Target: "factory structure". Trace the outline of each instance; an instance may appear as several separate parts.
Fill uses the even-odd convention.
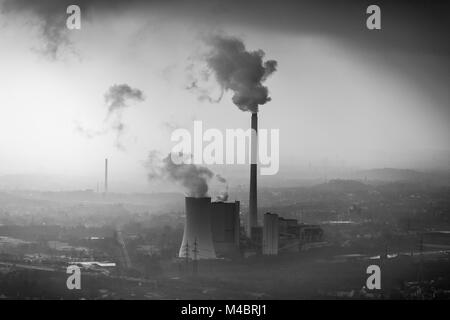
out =
[[[240,221],[239,216],[240,204],[238,201],[234,202],[211,202],[211,197],[203,197],[199,198],[191,197],[185,197],[186,220],[183,238],[179,253],[180,258],[212,259],[239,254],[240,227]]]
[[[264,214],[263,236],[262,253],[265,255],[278,255],[279,237],[279,230],[278,215],[269,213]]]
[[[248,226],[241,226],[240,201],[230,202],[218,201],[212,202],[210,197],[185,197],[186,222],[184,228],[183,238],[178,254],[180,258],[197,260],[204,259],[231,258],[250,253],[260,253],[264,255],[277,255],[281,252],[298,252],[302,250],[303,245],[322,241],[323,231],[320,226],[300,223],[295,219],[285,219],[274,213],[264,213],[262,226],[253,226],[251,238],[247,237]]]
[[[211,202],[212,218],[212,230],[213,242],[216,251],[219,256],[234,256],[239,253],[240,231],[240,220],[239,216],[240,212],[240,201],[230,202],[219,202]]]
[[[213,259],[225,257],[234,257],[240,254],[250,252],[273,256],[282,251],[296,252],[301,250],[303,245],[307,243],[322,241],[323,231],[318,225],[307,225],[299,222],[295,219],[285,219],[273,213],[265,213],[262,226],[258,225],[257,190],[257,124],[258,120],[257,113],[253,112],[251,118],[251,126],[252,130],[251,139],[250,187],[249,198],[249,207],[246,222],[241,233],[240,201],[230,202],[218,201],[212,202],[210,197],[185,197],[185,204],[186,219],[183,238],[178,257],[186,259]]]

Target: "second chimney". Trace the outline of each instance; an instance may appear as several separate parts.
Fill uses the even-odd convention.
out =
[[[108,160],[109,159],[105,158],[105,174],[104,189],[105,195],[108,191]]]

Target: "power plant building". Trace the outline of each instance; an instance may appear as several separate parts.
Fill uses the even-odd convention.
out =
[[[298,234],[298,221],[295,219],[287,219],[280,217],[279,220],[279,231],[280,235],[287,235]]]
[[[215,202],[211,203],[211,217],[213,241],[216,254],[220,256],[227,256],[237,254],[239,251],[240,227],[240,220],[239,216],[240,206],[239,200],[235,202]]]
[[[179,253],[179,258],[206,259],[214,259],[218,256],[231,256],[239,253],[240,228],[240,202],[211,202],[211,197],[205,197],[197,198],[191,197],[185,197],[186,220],[183,238]]]
[[[316,225],[300,224],[299,227],[299,236],[300,240],[304,243],[317,242],[319,242],[323,240],[323,230],[320,226]]]
[[[265,255],[278,255],[279,237],[279,219],[277,214],[266,213],[264,216],[263,235],[263,240],[262,253]]]

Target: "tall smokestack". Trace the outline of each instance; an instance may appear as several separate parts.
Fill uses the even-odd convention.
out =
[[[251,238],[252,228],[257,226],[257,153],[258,149],[257,134],[257,113],[260,106],[265,104],[271,100],[268,88],[262,84],[267,80],[267,78],[277,70],[277,62],[274,60],[264,60],[265,53],[261,50],[251,51],[247,50],[242,40],[234,37],[225,36],[218,34],[205,39],[205,43],[209,47],[208,52],[200,55],[206,64],[207,68],[211,71],[221,88],[221,96],[217,99],[210,98],[210,91],[198,85],[204,78],[204,67],[199,73],[197,77],[193,71],[193,83],[186,89],[197,91],[201,100],[207,99],[211,102],[220,101],[225,91],[232,91],[232,101],[241,111],[252,112],[251,125],[252,129],[251,148],[250,189],[249,209],[246,234]]]
[[[109,159],[105,158],[105,174],[104,189],[105,195],[108,191],[108,160]]]
[[[257,227],[257,163],[258,155],[257,157],[258,145],[257,131],[258,129],[258,121],[257,112],[253,112],[251,118],[251,154],[250,177],[250,187],[249,204],[249,208],[247,228],[247,236],[251,239],[252,232],[252,228]]]

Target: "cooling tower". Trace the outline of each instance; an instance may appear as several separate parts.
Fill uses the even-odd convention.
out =
[[[196,255],[197,259],[215,259],[216,255],[213,243],[211,220],[211,198],[209,197],[196,198],[192,197],[185,197],[186,220],[183,238],[179,253],[179,257],[185,258],[187,254],[189,258],[194,258],[195,250],[196,248]]]
[[[257,113],[253,111],[251,118],[251,127],[252,131],[251,138],[251,153],[250,176],[250,187],[249,204],[249,208],[247,226],[247,236],[251,239],[252,228],[257,227],[257,161],[258,143],[257,134],[258,122]]]

